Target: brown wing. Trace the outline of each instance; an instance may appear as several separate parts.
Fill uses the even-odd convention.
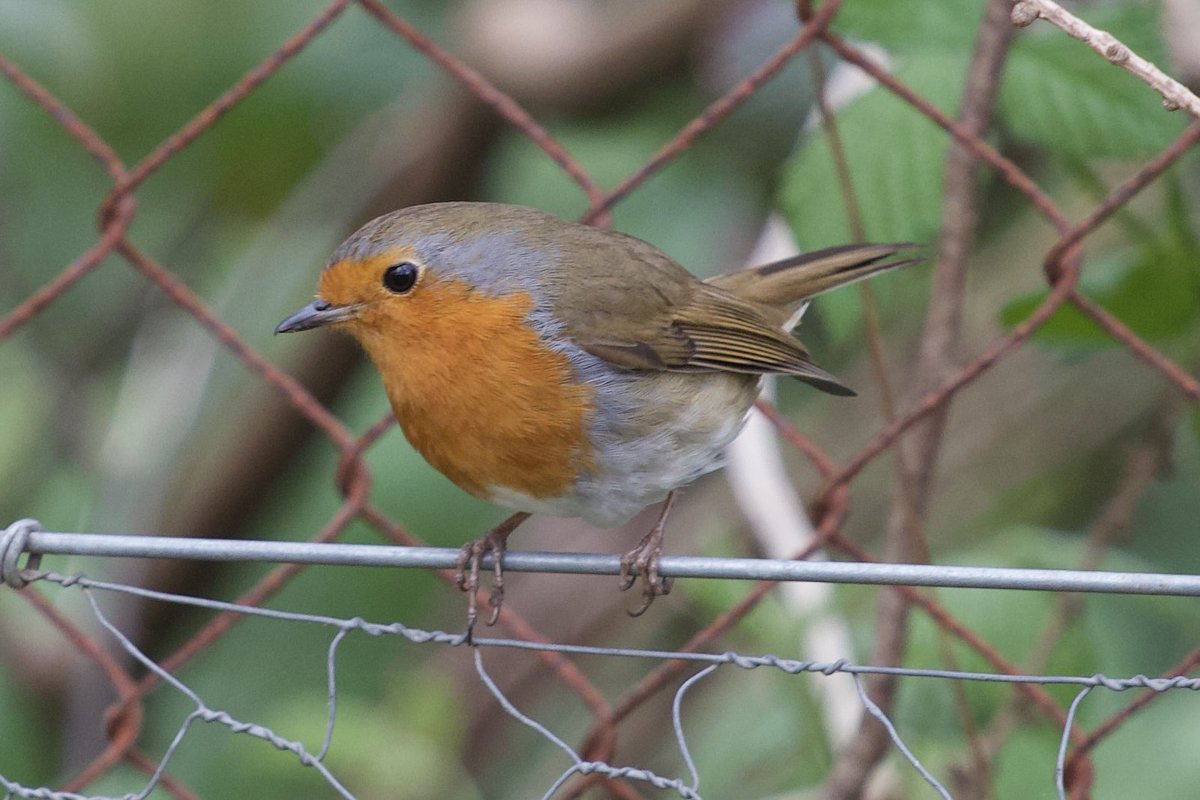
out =
[[[783,331],[774,309],[760,308],[755,303],[741,299],[720,288],[700,282],[658,250],[638,240],[628,240],[625,258],[611,259],[607,266],[592,259],[592,268],[560,300],[560,318],[567,322],[567,335],[583,349],[615,365],[629,369],[684,371],[708,370],[755,374],[778,373],[791,375],[832,394],[847,395],[854,393],[830,374],[813,364],[801,343]]]

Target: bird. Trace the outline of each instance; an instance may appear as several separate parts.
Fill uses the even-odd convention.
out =
[[[276,334],[326,326],[352,334],[375,364],[397,421],[409,442],[431,465],[468,493],[516,512],[484,536],[463,546],[457,572],[459,587],[469,592],[469,628],[474,625],[480,561],[493,553],[490,625],[496,621],[503,599],[501,559],[508,537],[530,514],[581,518],[599,527],[615,527],[652,504],[663,504],[656,524],[621,560],[621,588],[628,589],[641,575],[644,597],[636,617],[672,585],[658,571],[665,525],[677,491],[722,465],[722,454],[747,419],[765,374],[786,374],[834,396],[855,393],[815,363],[793,333],[812,297],[828,290],[912,262],[909,244],[856,244],[833,247],[701,280],[652,244],[625,234],[569,221],[529,207],[483,202],[446,202],[406,207],[368,221],[334,250],[320,274],[315,300],[279,322]]]

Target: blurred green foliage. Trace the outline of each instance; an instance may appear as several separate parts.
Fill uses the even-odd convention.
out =
[[[288,369],[301,362],[310,342],[271,339],[275,322],[309,297],[325,254],[426,155],[414,143],[452,92],[448,78],[353,6],[301,54],[140,187],[132,239],[181,278],[251,345]],[[0,346],[0,516],[39,518],[49,529],[178,533],[234,461],[239,437],[265,424],[262,382],[120,259],[113,257]],[[946,468],[928,532],[938,562],[1065,568],[1079,563],[1085,534],[1169,390],[1090,321],[1068,307],[1044,326],[1023,358],[974,391],[997,397],[974,418],[952,420]],[[316,15],[324,2],[86,2],[0,3],[0,51],[56,94],[132,165]],[[339,722],[328,764],[363,797],[526,797],[542,792],[566,766],[559,752],[509,718],[491,719],[493,699],[475,693],[468,652],[351,635],[338,651]],[[812,82],[804,56],[739,111],[614,208],[615,226],[655,243],[702,275],[742,261],[767,210],[778,207],[805,250],[849,239],[843,195],[824,134],[810,121]],[[1146,87],[1047,25],[1018,32],[1004,72],[992,141],[1078,217],[1183,129]],[[707,797],[764,796],[822,784],[833,757],[814,686],[827,678],[724,669],[689,693],[682,717]],[[1088,241],[1081,288],[1155,346],[1193,370],[1200,355],[1196,160],[1193,154]],[[96,210],[109,179],[42,111],[0,83],[0,309],[13,308],[94,242]],[[754,24],[716,24],[676,66],[587,111],[534,107],[534,114],[604,187],[614,186],[795,30],[787,4],[772,4]],[[31,786],[65,781],[103,745],[98,719],[112,692],[28,605],[0,591],[0,773]],[[935,244],[940,224],[948,137],[892,94],[867,84],[837,115],[868,237]],[[324,731],[324,662],[331,631],[308,625],[248,620],[181,670],[180,677],[213,705],[319,748]],[[949,115],[956,112],[982,6],[975,0],[848,0],[835,25],[840,34],[879,45],[897,76]],[[1090,598],[1043,668],[1047,673],[1151,673],[1165,669],[1200,636],[1190,602],[1162,599]],[[1054,235],[985,170],[985,215],[976,259],[963,356],[1026,317],[1046,296],[1038,265]],[[461,624],[461,600],[427,574],[333,568],[304,570],[271,604],[293,610],[452,629]],[[1173,421],[1172,471],[1151,486],[1104,567],[1156,571],[1200,570],[1192,543],[1200,506],[1200,413]],[[799,426],[841,458],[882,425],[866,368],[861,300],[850,290],[819,300],[803,336],[822,362],[853,375],[864,392],[855,417],[801,387],[780,385],[780,402]],[[503,511],[467,497],[423,462],[394,427],[368,452],[377,506],[433,545],[455,545],[501,518]],[[1200,769],[1183,751],[1200,717],[1191,698],[1170,696],[1100,748],[1096,798],[1186,796]],[[205,798],[327,796],[319,776],[265,744],[196,722],[169,770]],[[316,436],[299,446],[232,530],[189,533],[301,540],[320,528],[339,506],[334,448]],[[587,206],[577,186],[518,132],[503,127],[482,157],[472,196],[528,204],[573,217]],[[673,648],[744,595],[744,585],[700,580],[681,587],[642,620],[585,627],[590,638]],[[1014,662],[1023,663],[1057,599],[1034,593],[942,592],[953,613]],[[905,681],[895,717],[909,745],[939,774],[966,763],[962,722],[945,681]],[[994,797],[1048,796],[1058,729],[1027,722],[1008,738],[991,772]],[[886,345],[902,393],[924,310],[929,268],[916,268],[875,283]],[[265,567],[205,565],[183,577],[146,566],[61,559],[52,567],[231,598],[256,583]],[[528,672],[501,661],[498,678],[520,684],[519,705],[574,744],[583,733],[584,709],[530,658]],[[772,595],[720,645],[791,656],[807,622]],[[1158,4],[1132,0],[1088,5],[1087,16],[1155,62],[1165,63]],[[135,609],[101,598],[161,658],[212,618],[196,611]],[[681,771],[665,715],[645,714],[626,725],[618,760],[673,775]],[[695,489],[695,502],[716,510],[695,527],[695,549],[744,556],[751,548],[713,480]],[[331,402],[350,431],[362,432],[388,412],[375,372],[359,367]],[[908,664],[944,667],[947,646],[961,669],[990,668],[919,615],[912,622]],[[871,543],[882,525],[889,469],[880,464],[857,481],[849,530]],[[149,696],[141,749],[155,758],[164,752],[190,704],[162,688]],[[389,6],[454,50],[464,4],[396,0]],[[859,661],[870,654],[876,588],[840,588],[834,610],[852,627]],[[583,665],[607,696],[616,698],[642,677],[648,664],[596,659]],[[1012,704],[1010,688],[974,685],[964,689],[974,726],[986,728]],[[144,784],[144,775],[121,765],[87,790],[118,795]],[[1125,700],[1092,694],[1080,712],[1090,726]],[[78,596],[50,593],[85,628],[97,629]],[[546,594],[556,621],[584,614],[576,599]],[[1057,430],[1071,414],[1088,416],[1089,439],[1077,442]],[[712,78],[719,52],[734,53],[735,73]],[[364,523],[353,524],[344,541],[381,541]],[[1015,397],[1029,401],[1021,420],[1004,418]],[[1016,450],[1031,428],[1041,450]],[[809,492],[813,475],[797,465],[798,485]],[[616,539],[596,539],[594,549],[618,550]],[[925,791],[902,769],[913,796]]]

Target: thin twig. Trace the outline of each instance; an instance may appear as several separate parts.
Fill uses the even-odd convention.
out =
[[[1013,24],[1020,27],[1028,26],[1038,19],[1044,19],[1080,41],[1114,65],[1126,70],[1145,83],[1162,96],[1164,108],[1171,112],[1182,108],[1195,117],[1200,118],[1200,99],[1183,84],[1167,75],[1151,62],[1143,58],[1108,32],[1097,29],[1067,11],[1051,0],[1018,0],[1012,8],[1011,19]]]
[[[921,395],[939,386],[952,368],[961,327],[965,287],[965,270],[977,226],[978,156],[956,142],[947,158],[942,237],[916,373],[916,392]],[[912,560],[919,537],[915,533],[927,505],[933,472],[949,407],[947,402],[910,433],[910,445],[901,453],[910,457],[900,472],[908,475],[898,480],[885,542],[885,560]],[[1008,22],[1008,0],[991,0],[985,11],[976,48],[967,78],[960,118],[963,128],[980,137],[988,129],[1012,29]],[[859,798],[869,777],[886,752],[890,740],[884,728],[870,719],[865,719],[854,742],[838,758],[825,789],[826,800]],[[897,592],[885,592],[880,594],[876,625],[877,637],[871,661],[878,664],[897,664],[901,661],[907,640],[908,600]],[[869,695],[886,713],[892,706],[898,680],[887,676],[871,681]]]
[[[799,550],[808,550],[818,534],[795,491],[780,449],[779,432],[763,414],[754,413],[726,452],[726,473],[733,495],[761,552],[772,558],[790,558]],[[834,590],[830,585],[787,583],[779,589],[780,601],[793,617],[807,621],[799,638],[800,650],[819,660],[837,658],[852,650],[852,638],[846,619],[833,610]],[[820,704],[827,738],[838,748],[846,744],[857,728],[861,705],[850,682],[824,682],[813,687]],[[797,252],[797,244],[781,217],[771,215],[765,223],[748,261],[752,265],[770,262]],[[774,383],[768,380],[763,393],[772,398]],[[813,560],[825,560],[824,552],[815,552]]]
[[[826,89],[827,80],[819,49],[813,48],[809,52],[809,62],[816,91],[816,102],[841,194],[852,241],[867,242],[868,238],[862,215],[861,203],[855,189],[849,161],[833,107],[828,101]],[[870,365],[880,392],[881,410],[888,425],[894,423],[898,415],[894,388],[888,374],[877,305],[870,283],[861,281],[859,288]],[[905,501],[911,535],[919,539],[921,535],[915,499],[916,491],[907,468],[903,439],[896,441],[896,449],[900,456],[896,461],[896,477],[902,488],[901,495]],[[920,547],[925,550],[923,540]]]

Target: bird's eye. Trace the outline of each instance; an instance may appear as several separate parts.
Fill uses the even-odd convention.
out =
[[[417,265],[411,262],[405,261],[387,268],[383,275],[383,285],[390,291],[397,294],[403,294],[409,292],[416,283],[419,275],[419,269]]]

